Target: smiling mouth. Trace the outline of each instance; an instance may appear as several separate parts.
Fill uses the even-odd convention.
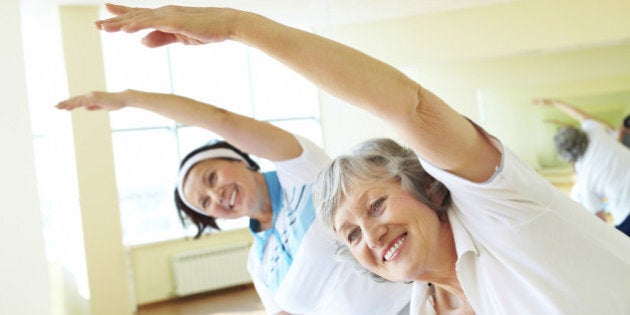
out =
[[[230,196],[229,203],[229,208],[232,209],[234,208],[234,206],[238,192],[238,187],[235,187],[232,191]]]
[[[407,236],[407,233],[404,233],[385,253],[383,256],[383,261],[390,261],[395,256],[397,252],[406,240]]]

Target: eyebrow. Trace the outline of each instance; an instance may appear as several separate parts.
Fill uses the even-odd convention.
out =
[[[204,195],[203,194],[199,194],[197,200],[202,209],[205,209],[204,200],[206,199]]]
[[[348,226],[350,225],[347,221],[343,223],[339,229],[337,229],[337,228],[333,226],[333,227],[335,231],[340,233],[349,228]]]
[[[206,169],[201,173],[202,182],[204,185],[208,185],[209,184],[208,181],[208,171],[210,170]]]
[[[202,208],[203,209],[205,210],[206,208],[205,202],[208,198],[204,194],[200,194],[198,201]],[[202,180],[202,184],[206,185],[210,184],[206,181],[208,181],[208,177],[207,175],[208,169],[205,169],[201,174]]]
[[[333,229],[338,232],[340,233],[348,229],[351,224],[347,220],[338,228],[340,229],[336,229],[335,226],[334,221],[333,224]],[[370,191],[369,189],[364,191],[363,191],[356,200],[356,204],[363,204],[365,199],[366,198],[368,193]],[[348,201],[347,197],[346,199],[346,203]]]

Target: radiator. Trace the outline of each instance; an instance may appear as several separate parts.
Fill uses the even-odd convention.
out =
[[[225,288],[232,286],[251,283],[251,278],[246,268],[247,258],[250,246],[250,242],[244,242],[227,246],[210,248],[179,253],[172,256],[172,264],[175,288],[175,294],[178,296],[183,296],[208,291]]]

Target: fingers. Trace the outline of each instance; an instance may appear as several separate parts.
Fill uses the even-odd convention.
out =
[[[110,32],[124,31],[130,33],[136,32],[140,30],[153,27],[150,25],[145,25],[147,20],[152,19],[152,9],[140,8],[133,8],[120,5],[106,4],[106,7],[109,12],[117,16],[107,19],[97,21],[94,23],[97,29]]]
[[[76,98],[71,98],[64,101],[60,102],[55,106],[57,109],[66,110],[71,110],[75,108],[77,106],[73,105],[75,104],[74,99]]]
[[[124,16],[116,17],[104,20],[97,21],[94,23],[96,28],[99,30],[109,32],[114,32],[123,31],[128,33],[132,33],[137,31],[143,29],[143,27],[141,27],[135,22],[129,19]]]
[[[535,99],[533,100],[534,104],[539,105],[551,105],[553,102],[554,101],[550,99],[540,98],[539,99]]]
[[[108,4],[107,9],[118,16],[103,20],[96,21],[95,25],[97,29],[108,32],[120,32],[133,33],[143,30],[150,30],[149,34],[142,39],[142,43],[148,47],[159,47],[178,42],[187,45],[197,45],[226,40],[230,34],[229,26],[230,10],[226,11],[220,8],[198,8],[171,6],[165,6],[153,9],[147,8],[134,8]]]
[[[145,36],[142,40],[142,44],[150,48],[159,47],[173,43],[177,42],[178,40],[174,34],[161,32],[156,30],[151,32]]]
[[[113,23],[117,18],[111,18],[105,20],[95,21],[95,25],[99,30],[114,31],[120,30],[115,28]],[[133,9],[128,7],[120,5],[116,5],[109,3],[105,4],[107,10],[111,13],[118,16],[126,13],[131,11]]]
[[[57,109],[70,111],[82,106],[83,106],[83,98],[81,97],[74,97],[61,102],[60,102],[55,106]]]
[[[124,14],[133,10],[133,8],[128,7],[121,5],[117,5],[109,3],[107,3],[105,4],[107,11],[115,15],[119,15]]]
[[[71,111],[77,108],[82,107],[88,110],[94,110],[103,109],[100,103],[98,95],[105,94],[97,92],[92,92],[82,95],[73,97],[59,103],[55,106],[57,109]]]
[[[146,35],[142,40],[142,44],[150,48],[159,47],[174,43],[181,43],[185,45],[200,45],[205,43],[197,39],[180,34],[175,34],[156,30]]]
[[[55,106],[57,109],[71,111],[79,107],[85,106],[84,105],[84,99],[81,97],[74,97],[67,100],[60,102]]]
[[[116,32],[121,30],[122,26],[120,23],[115,23],[115,18],[110,18],[112,19],[101,20],[94,22],[95,27],[99,30],[109,32]]]

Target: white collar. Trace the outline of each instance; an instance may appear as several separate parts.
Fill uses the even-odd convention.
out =
[[[472,253],[476,256],[478,256],[479,252],[473,240],[468,231],[464,226],[459,217],[460,211],[454,204],[447,212],[448,218],[450,223],[456,250],[458,261],[467,253]]]

